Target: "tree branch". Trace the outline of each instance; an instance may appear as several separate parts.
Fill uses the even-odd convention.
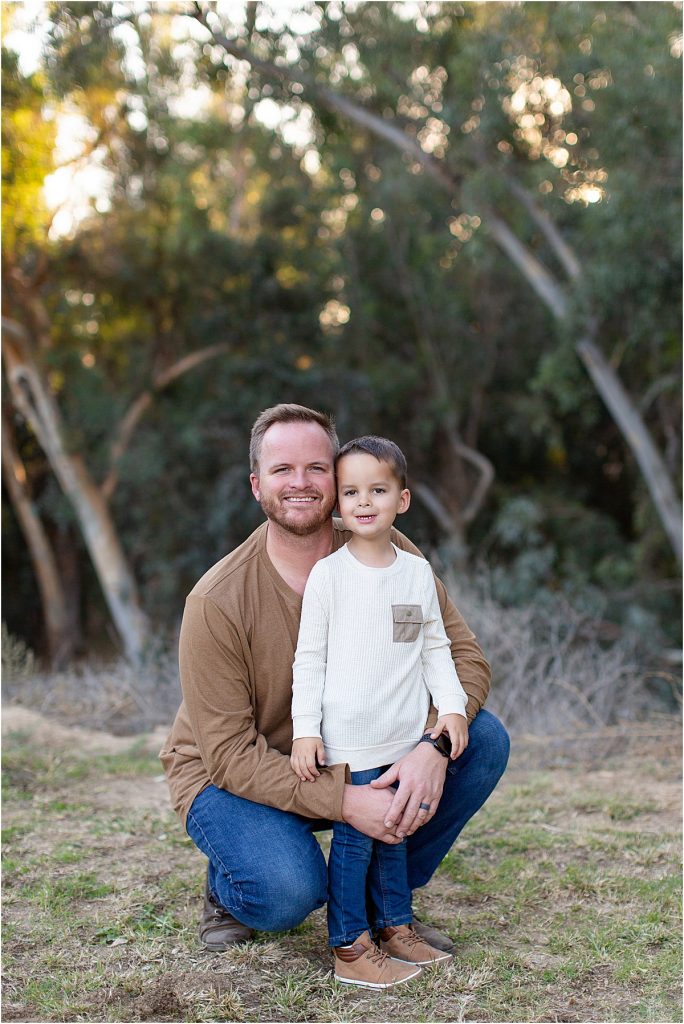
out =
[[[631,399],[625,390],[615,371],[592,341],[584,337],[575,346],[579,356],[602,398],[619,427],[637,461],[678,561],[682,563],[682,509],[662,458]]]
[[[411,487],[412,493],[414,493],[433,516],[442,531],[448,536],[453,536],[455,526],[453,517],[448,509],[438,496],[433,489],[423,482],[414,480]]]
[[[6,487],[19,525],[25,538],[40,594],[51,664],[55,668],[63,668],[73,651],[73,634],[70,628],[66,600],[56,558],[45,529],[30,494],[25,468],[18,451],[10,418],[3,408],[2,417],[2,469]]]
[[[107,475],[100,485],[100,491],[105,501],[109,501],[114,493],[119,480],[118,467],[121,459],[129,445],[141,419],[153,403],[155,396],[168,387],[180,377],[202,363],[230,351],[230,346],[226,343],[221,343],[198,350],[187,355],[163,371],[157,373],[153,379],[151,388],[141,393],[133,402],[120,422],[110,451],[110,467]]]
[[[547,212],[536,203],[533,196],[516,179],[506,174],[505,179],[508,188],[519,200],[542,232],[564,268],[570,280],[577,280],[581,275],[581,266],[573,251],[563,238],[558,229]]]
[[[224,33],[210,24],[209,13],[197,1],[194,5],[194,16],[208,31],[216,43],[236,59],[248,62],[252,68],[267,77],[283,83],[297,83],[304,87],[309,95],[318,100],[329,109],[339,113],[387,141],[419,163],[443,187],[453,193],[458,184],[458,179],[452,175],[443,163],[422,150],[419,142],[394,123],[379,116],[357,102],[320,85],[291,66],[283,67],[259,58],[246,46],[228,38]]]
[[[65,443],[63,422],[53,394],[33,361],[29,334],[16,322],[2,320],[2,326],[6,336],[3,352],[13,402],[33,431],[67,499],[72,506],[114,622],[123,642],[127,657],[134,663],[139,662],[146,642],[148,624],[139,602],[136,584],[105,501],[93,480],[81,455],[69,451]]]
[[[522,274],[556,319],[561,320],[567,315],[568,303],[564,291],[551,274],[510,229],[507,224],[491,211],[487,211],[485,225],[491,235]]]

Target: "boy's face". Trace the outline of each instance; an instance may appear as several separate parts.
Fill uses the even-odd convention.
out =
[[[410,491],[402,489],[389,464],[367,453],[353,452],[338,461],[336,469],[337,477],[338,505],[344,526],[357,535],[366,539],[374,539],[388,533],[397,515],[406,511],[410,503]]]

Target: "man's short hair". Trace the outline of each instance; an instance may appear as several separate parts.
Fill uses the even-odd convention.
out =
[[[401,449],[391,440],[373,435],[368,435],[348,441],[338,452],[335,462],[336,466],[344,456],[356,452],[370,454],[379,461],[387,463],[400,485],[401,489],[405,489],[407,485],[407,461]]]
[[[262,411],[252,427],[250,439],[250,471],[257,475],[263,438],[267,430],[273,425],[278,423],[309,422],[317,424],[322,427],[331,442],[333,459],[339,448],[339,442],[334,423],[332,417],[312,409],[292,403],[282,403]]]

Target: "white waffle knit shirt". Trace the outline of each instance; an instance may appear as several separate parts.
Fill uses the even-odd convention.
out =
[[[304,592],[298,642],[293,670],[293,738],[322,737],[327,764],[347,763],[352,772],[390,764],[411,751],[423,734],[431,697],[440,714],[466,714],[467,697],[458,678],[443,624],[432,571],[428,561],[394,547],[396,558],[392,565],[382,568],[369,567],[356,560],[346,545],[314,565]]]

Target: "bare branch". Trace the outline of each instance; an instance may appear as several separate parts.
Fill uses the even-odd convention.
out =
[[[482,505],[489,489],[494,479],[495,473],[492,463],[486,456],[465,444],[459,437],[452,436],[450,439],[452,447],[464,460],[468,462],[477,470],[479,477],[465,506],[461,511],[461,519],[464,524],[469,524],[474,520]]]
[[[674,552],[680,564],[682,560],[682,509],[661,455],[658,451],[642,419],[612,366],[608,362],[594,343],[589,338],[583,338],[575,346],[577,352],[602,398],[619,427],[639,465]]]
[[[114,622],[123,642],[127,657],[133,662],[139,662],[146,640],[148,623],[139,602],[135,580],[128,564],[106,503],[90,475],[81,454],[69,452],[65,440],[65,431],[57,403],[48,385],[41,375],[30,353],[30,340],[26,331],[14,322],[2,320],[5,337],[3,351],[12,398],[15,406],[30,426],[46,456],[63,492],[73,508]]]
[[[505,180],[510,191],[518,198],[546,238],[571,280],[577,280],[582,273],[580,264],[573,251],[563,238],[553,221],[546,211],[540,207],[531,194],[515,179],[511,175],[506,175]]]
[[[449,510],[435,492],[435,490],[423,482],[414,480],[411,487],[412,492],[416,495],[432,515],[438,524],[441,530],[448,536],[453,535],[455,526],[453,517]]]
[[[550,273],[543,265],[517,237],[503,220],[490,211],[487,213],[486,226],[492,236],[542,300],[555,318],[560,320],[564,318],[568,309],[567,299],[563,290]]]
[[[110,452],[110,468],[99,488],[105,501],[109,501],[114,493],[119,480],[118,467],[122,457],[128,447],[141,419],[153,403],[155,395],[171,385],[175,380],[204,362],[230,351],[230,345],[222,343],[192,352],[155,376],[152,383],[152,388],[144,391],[132,403],[119,424]]]
[[[73,650],[73,633],[70,628],[66,599],[55,555],[46,531],[31,496],[26,471],[16,444],[11,419],[3,408],[2,417],[2,470],[6,488],[18,522],[26,542],[39,590],[51,663],[55,667],[62,667],[68,660]]]

